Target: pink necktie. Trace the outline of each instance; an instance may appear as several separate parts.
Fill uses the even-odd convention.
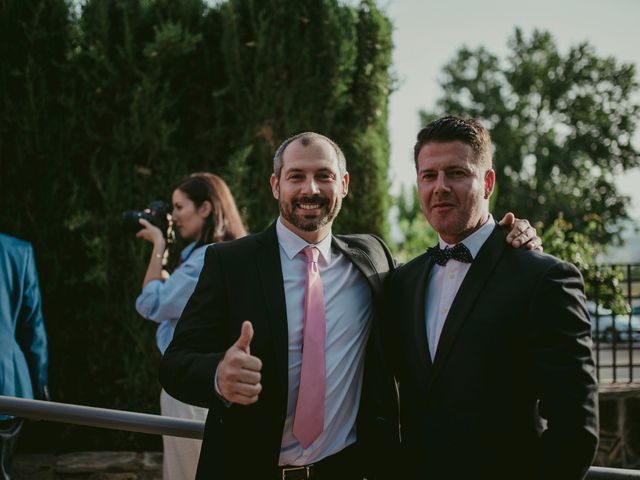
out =
[[[293,427],[293,434],[303,448],[308,448],[323,431],[325,390],[326,381],[325,352],[326,326],[322,283],[317,264],[319,252],[316,247],[308,246],[304,250],[308,260],[304,307],[304,319],[303,342],[300,383]]]

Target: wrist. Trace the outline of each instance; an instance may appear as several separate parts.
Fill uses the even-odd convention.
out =
[[[163,237],[159,239],[155,239],[153,243],[154,244],[153,253],[162,253],[165,251],[166,247],[166,242]]]
[[[214,376],[214,390],[216,395],[227,408],[231,406],[232,402],[229,402],[224,396],[220,390],[218,382],[218,369],[217,367]]]
[[[152,254],[151,253],[152,258],[161,259],[165,258],[164,257],[165,247],[164,245],[159,245],[155,244],[153,249]]]

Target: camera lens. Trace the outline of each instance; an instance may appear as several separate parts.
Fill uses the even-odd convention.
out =
[[[150,214],[143,211],[124,211],[121,216],[121,222],[124,232],[135,233],[144,228],[139,222],[140,217],[150,222],[153,222],[153,218]]]

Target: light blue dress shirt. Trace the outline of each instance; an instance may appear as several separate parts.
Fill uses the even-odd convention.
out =
[[[159,324],[156,333],[156,341],[158,349],[163,354],[174,336],[175,327],[188,301],[194,290],[204,263],[204,258],[207,245],[198,246],[195,241],[183,249],[180,255],[181,263],[166,280],[152,280],[145,286],[136,301],[136,310],[143,317]]]
[[[288,329],[288,401],[279,460],[279,465],[306,465],[327,457],[356,442],[356,419],[359,407],[363,377],[365,350],[372,323],[373,312],[371,288],[363,275],[341,251],[331,247],[331,234],[315,246],[320,250],[318,265],[324,292],[326,327],[326,380],[324,430],[316,440],[305,450],[293,435],[293,423],[298,393],[301,367],[304,317],[304,295],[308,262],[303,250],[309,243],[287,229],[278,218],[276,226],[284,284]]]

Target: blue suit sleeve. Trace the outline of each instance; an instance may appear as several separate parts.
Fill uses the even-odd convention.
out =
[[[48,399],[48,392],[47,388],[48,378],[47,370],[48,364],[48,349],[46,332],[42,312],[41,296],[33,251],[30,245],[25,254],[23,297],[16,327],[16,335],[17,341],[27,361],[35,398],[42,399]]]

